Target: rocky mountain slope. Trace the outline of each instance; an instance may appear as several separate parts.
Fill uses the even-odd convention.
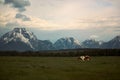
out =
[[[120,49],[120,35],[107,42],[92,40],[94,39],[86,40],[84,41],[80,44],[79,40],[76,39],[72,37],[61,38],[57,40],[54,44],[51,41],[47,40],[41,40],[37,39],[37,38],[33,33],[29,31],[24,28],[15,28],[11,31],[10,31],[2,36],[1,35],[0,42],[0,50],[10,50],[14,51],[12,50],[21,51],[33,51],[48,50],[54,50],[69,49],[87,48],[103,48],[107,49],[105,48],[112,49]]]
[[[66,38],[61,38],[57,40],[54,44],[55,48],[59,50],[60,49],[72,49],[81,48],[80,44],[78,40],[73,38],[74,37],[68,37]]]
[[[103,48],[116,49],[120,49],[120,36],[117,36],[115,37],[111,40],[102,44],[100,47]]]
[[[103,41],[97,41],[94,39],[89,39],[82,42],[82,47],[87,48],[100,48],[100,47],[103,43]]]

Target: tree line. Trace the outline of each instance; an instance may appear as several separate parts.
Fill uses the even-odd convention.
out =
[[[50,57],[48,56],[57,57],[72,57],[84,55],[95,56],[120,56],[120,49],[75,49],[71,50],[56,50],[42,51],[27,51],[23,52],[13,51],[0,51],[0,56],[42,56],[40,57],[44,56],[42,57],[47,56]]]

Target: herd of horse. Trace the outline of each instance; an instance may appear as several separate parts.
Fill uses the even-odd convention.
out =
[[[84,61],[90,61],[91,59],[91,57],[87,55],[83,56],[79,56],[77,59],[77,60]]]

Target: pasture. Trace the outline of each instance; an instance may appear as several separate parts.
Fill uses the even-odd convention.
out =
[[[27,57],[13,56],[15,57],[9,56],[0,56],[0,80],[120,80],[120,57],[118,56],[110,56],[96,57],[92,57],[92,60],[90,61],[77,61],[77,58],[75,57]]]

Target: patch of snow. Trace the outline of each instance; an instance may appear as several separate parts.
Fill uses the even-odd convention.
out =
[[[78,45],[80,45],[80,42],[78,40],[74,40],[74,44],[75,43]]]
[[[25,37],[23,32],[26,32],[26,30],[23,28],[14,28],[14,30],[9,32],[4,35],[3,35],[2,39],[5,43],[6,44],[12,41],[20,41],[28,45],[32,48],[33,48],[32,43],[31,45],[30,39]],[[34,36],[31,32],[27,31],[27,32],[28,35],[32,38],[34,38]]]

